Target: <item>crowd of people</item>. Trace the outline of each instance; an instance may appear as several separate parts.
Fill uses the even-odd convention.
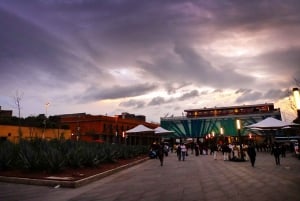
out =
[[[270,154],[274,156],[276,165],[280,165],[280,157],[285,157],[286,152],[289,148],[284,144],[276,143],[276,142],[272,144],[258,145],[252,142],[247,144],[242,145],[227,143],[214,143],[207,145],[203,144],[205,143],[198,142],[182,143],[184,142],[174,144],[173,146],[169,146],[169,144],[164,142],[159,143],[155,142],[151,145],[149,157],[154,158],[158,158],[162,167],[163,165],[164,156],[168,156],[168,152],[176,152],[179,161],[185,161],[190,151],[190,154],[194,154],[195,156],[204,155],[212,155],[214,160],[217,160],[218,155],[221,155],[224,161],[250,161],[253,168],[255,166],[256,152],[262,152],[260,151],[270,152]]]

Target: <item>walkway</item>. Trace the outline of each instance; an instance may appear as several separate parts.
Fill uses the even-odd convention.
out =
[[[273,156],[268,153],[258,152],[257,157],[256,165],[253,169],[249,162],[235,162],[223,161],[220,152],[218,160],[213,160],[213,157],[209,155],[204,155],[197,157],[190,154],[186,161],[178,161],[175,153],[171,153],[168,157],[165,157],[165,165],[161,167],[158,160],[153,159],[87,185],[76,189],[26,185],[7,183],[0,183],[0,200],[7,201],[72,201],[94,201],[98,200],[105,201],[224,201],[300,201],[300,161],[289,154],[281,160],[281,166],[276,166]]]

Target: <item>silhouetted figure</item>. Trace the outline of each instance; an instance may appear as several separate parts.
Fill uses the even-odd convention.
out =
[[[248,146],[247,152],[249,156],[252,167],[254,167],[256,158],[256,155],[255,146],[252,144]]]
[[[158,157],[160,161],[160,165],[163,166],[164,154],[164,144],[161,144],[158,149]]]
[[[211,147],[211,151],[213,155],[214,160],[217,160],[217,156],[218,148],[217,144],[213,144]]]
[[[177,156],[179,161],[181,160],[181,150],[180,143],[177,147],[176,152],[177,152]]]
[[[195,155],[198,156],[199,156],[199,144],[197,143],[195,143]]]
[[[273,154],[275,158],[276,165],[280,165],[280,158],[281,150],[278,143],[275,143],[273,147],[272,146],[272,150],[271,154]]]
[[[191,150],[191,154],[195,153],[194,152],[195,146],[195,142],[192,142],[190,146]]]

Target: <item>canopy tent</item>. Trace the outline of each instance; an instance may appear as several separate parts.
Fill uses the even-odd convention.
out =
[[[132,145],[145,145],[147,146],[151,144],[155,141],[157,141],[159,140],[159,136],[156,136],[155,133],[154,129],[149,128],[141,124],[139,125],[126,131],[126,138],[127,144]]]
[[[270,117],[267,118],[257,123],[246,126],[245,126],[246,128],[255,129],[264,129],[266,130],[279,129],[290,126],[294,125],[294,123],[290,123],[286,122]]]
[[[282,134],[283,130],[284,129],[293,126],[295,126],[295,123],[291,123],[282,121],[271,117],[269,117],[257,123],[251,125],[245,126],[245,127],[256,131],[254,132],[258,132],[267,137],[266,140],[273,144],[274,140],[274,139],[271,138]]]
[[[158,127],[154,129],[155,133],[156,134],[161,135],[165,135],[173,133],[173,131],[170,131],[165,129],[161,127]]]
[[[133,128],[126,131],[126,133],[133,133],[148,132],[154,132],[154,130],[145,126],[141,124]]]

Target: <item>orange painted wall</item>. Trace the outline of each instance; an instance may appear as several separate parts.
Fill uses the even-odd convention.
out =
[[[49,139],[59,138],[62,136],[66,139],[70,139],[71,137],[71,130],[67,129],[46,129],[43,133],[44,129],[43,128],[29,127],[21,127],[22,134],[22,138],[27,139],[35,137]],[[18,142],[19,138],[19,131],[18,133],[19,127],[17,126],[12,126],[0,125],[0,137],[5,138],[13,142]],[[44,132],[44,137],[43,135]]]

